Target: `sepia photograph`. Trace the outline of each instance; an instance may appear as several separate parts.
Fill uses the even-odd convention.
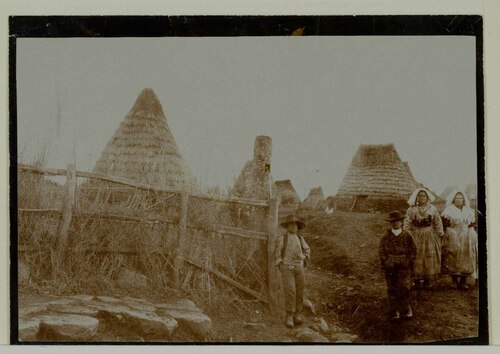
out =
[[[81,343],[133,343],[425,344],[488,344],[482,47],[482,16],[418,16],[15,16],[10,18],[9,68],[11,236],[11,342],[16,344]]]

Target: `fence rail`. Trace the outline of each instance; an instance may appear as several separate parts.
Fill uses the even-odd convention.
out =
[[[48,168],[18,164],[18,170],[48,176],[66,176],[66,181],[64,187],[63,204],[61,209],[48,208],[44,209],[26,208],[17,210],[20,214],[55,215],[59,217],[55,246],[55,256],[53,265],[56,272],[61,270],[62,262],[66,252],[76,251],[83,252],[128,254],[135,254],[142,251],[136,248],[124,247],[106,247],[88,246],[77,250],[70,246],[69,239],[69,231],[71,220],[86,218],[145,224],[167,224],[176,225],[177,230],[174,249],[169,251],[173,254],[174,265],[173,280],[175,287],[180,288],[180,271],[185,263],[210,274],[248,295],[268,303],[272,310],[276,309],[277,299],[277,272],[274,262],[274,243],[277,235],[279,198],[268,200],[259,200],[243,198],[213,196],[200,193],[192,193],[164,186],[155,185],[120,177],[108,176],[92,172],[78,171],[74,165],[70,165],[65,169]],[[263,294],[251,289],[217,270],[187,256],[185,241],[188,231],[193,229],[205,231],[208,235],[214,233],[219,235],[245,238],[267,243],[267,263],[262,269],[268,273],[267,280],[267,299],[263,298]],[[180,197],[180,203],[177,217],[157,216],[153,217],[121,215],[107,211],[98,211],[84,212],[77,209],[76,199],[79,195],[76,181],[78,177],[99,180],[134,188],[143,191],[172,193]],[[266,221],[267,225],[266,231],[260,231],[217,224],[202,227],[190,223],[188,219],[188,213],[190,198],[199,198],[215,203],[237,204],[249,207],[265,208],[268,217]],[[18,252],[28,252],[39,248],[19,245]],[[156,249],[147,251],[166,255],[167,251],[160,249]],[[80,190],[89,189],[87,185]]]
[[[76,170],[76,177],[81,177],[100,180],[124,185],[146,191],[177,193],[182,193],[179,189],[172,188],[160,185],[150,184],[130,179],[119,177],[109,176],[97,173],[81,171]],[[190,193],[190,196],[220,202],[243,204],[251,206],[256,206],[265,207],[269,206],[269,200],[261,200],[244,198],[215,196],[199,193]],[[26,171],[39,174],[51,176],[66,176],[67,169],[62,169],[48,168],[36,166],[32,166],[23,164],[18,164],[18,169],[22,171]]]

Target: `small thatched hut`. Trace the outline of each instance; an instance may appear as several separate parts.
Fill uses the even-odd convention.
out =
[[[351,211],[365,211],[374,210],[383,212],[395,209],[403,210],[407,208],[407,200],[417,186],[416,182],[407,163],[402,162],[393,144],[386,144],[382,145],[360,145],[341,183],[335,198],[337,209]]]
[[[281,205],[294,205],[298,206],[301,202],[301,200],[294,187],[292,183],[289,179],[287,180],[279,180],[275,182],[275,186],[277,190],[277,192],[281,193]]]
[[[275,188],[277,192],[281,194],[281,199],[279,207],[279,217],[283,218],[289,215],[293,215],[299,207],[301,200],[294,187],[291,181],[289,180],[279,180],[275,182]]]
[[[143,181],[152,184],[163,185],[175,188],[186,189],[196,188],[195,179],[180,153],[175,140],[168,125],[160,102],[152,89],[148,88],[141,92],[132,108],[126,116],[117,130],[104,149],[94,168],[95,172],[113,176],[121,177]]]
[[[308,195],[300,205],[300,209],[309,209],[313,210],[324,209],[326,205],[325,197],[323,191],[321,187],[317,187],[311,189]]]

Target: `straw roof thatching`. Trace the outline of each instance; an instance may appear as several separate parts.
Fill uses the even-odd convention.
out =
[[[314,210],[323,208],[325,205],[325,197],[323,191],[321,187],[317,187],[311,189],[308,195],[300,205],[300,208],[314,209]]]
[[[408,198],[417,186],[417,184],[412,174],[408,165],[402,162],[395,148],[394,144],[386,144],[384,145],[361,145],[358,149],[347,172],[342,181],[338,190],[336,197],[353,197],[362,195],[364,196],[382,198]]]
[[[277,190],[277,192],[281,193],[281,205],[298,205],[302,202],[294,187],[291,181],[288,179],[286,180],[281,180],[275,181],[275,185]]]
[[[126,116],[117,130],[103,151],[94,168],[95,172],[113,176],[121,177],[139,180],[149,183],[163,185],[176,188],[189,189],[195,188],[195,179],[180,153],[175,140],[168,125],[160,102],[152,89],[146,88],[141,92],[132,108]]]

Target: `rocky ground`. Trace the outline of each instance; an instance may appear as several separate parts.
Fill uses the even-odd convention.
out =
[[[164,303],[152,303],[146,300],[137,298],[82,295],[37,298],[33,301],[21,303],[19,313],[19,341],[107,341],[111,342],[130,341],[154,341],[203,340],[208,337],[212,326],[211,319],[203,313],[192,301],[185,299],[179,299]]]
[[[393,322],[388,320],[386,312],[386,290],[384,278],[378,264],[377,248],[380,237],[387,226],[382,215],[337,213],[333,215],[311,216],[304,235],[312,250],[312,263],[307,269],[307,306],[305,310],[305,324],[295,329],[288,329],[283,324],[283,316],[270,313],[264,304],[248,299],[235,306],[201,309],[192,301],[185,298],[161,300],[135,293],[131,296],[115,296],[82,295],[55,297],[20,290],[19,297],[20,341],[95,341],[118,342],[124,341],[211,342],[321,342],[344,343],[427,343],[449,340],[460,340],[478,336],[478,295],[473,282],[469,283],[471,289],[467,291],[451,290],[449,278],[444,277],[436,284],[433,291],[412,291],[413,320]]]

